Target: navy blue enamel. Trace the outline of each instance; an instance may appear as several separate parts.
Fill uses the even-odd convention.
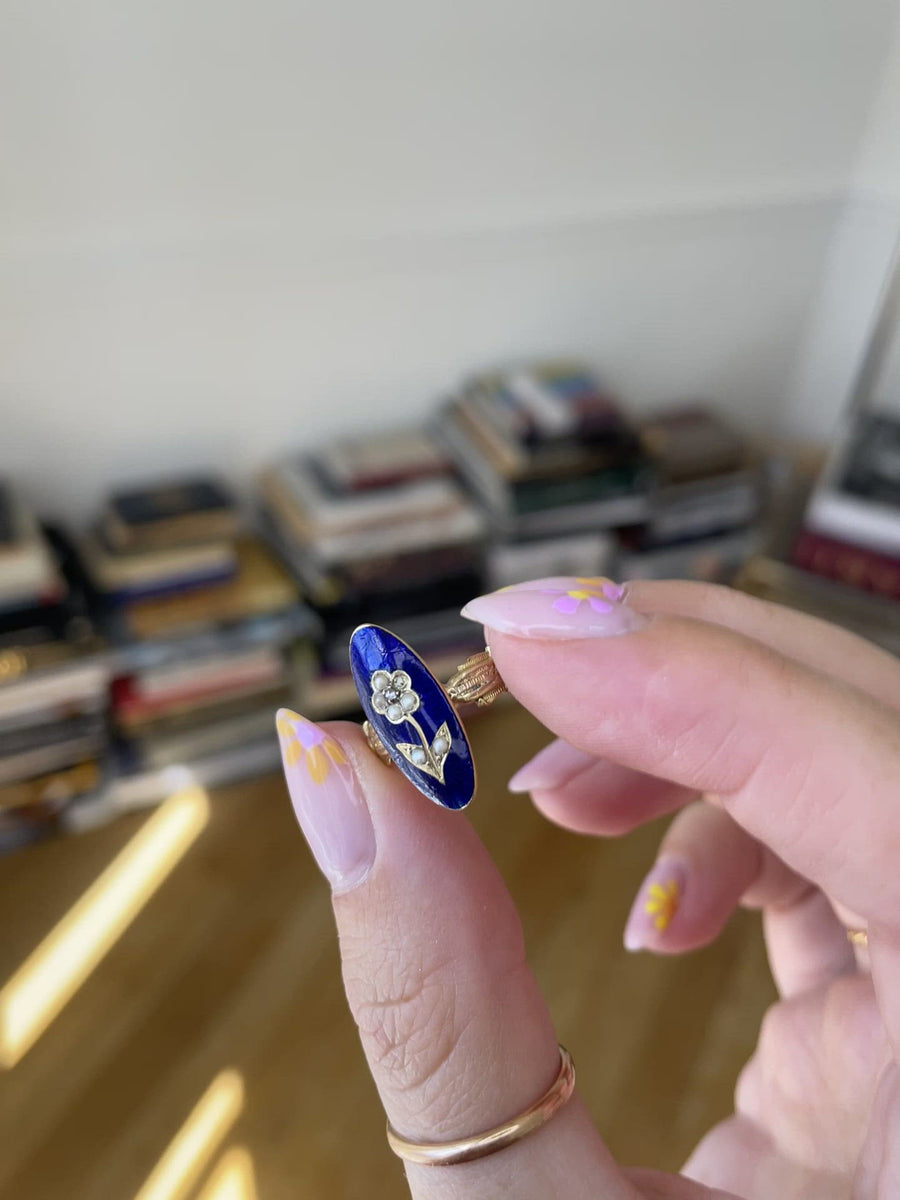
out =
[[[407,645],[387,630],[374,625],[362,625],[355,630],[350,641],[350,666],[365,715],[398,768],[420,792],[442,807],[457,810],[464,808],[472,798],[475,788],[475,768],[468,739],[452,705],[439,683]]]

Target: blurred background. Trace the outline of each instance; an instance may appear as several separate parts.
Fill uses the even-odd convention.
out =
[[[357,714],[346,662],[347,634],[360,619],[390,625],[443,676],[480,644],[457,610],[475,593],[539,575],[682,577],[720,581],[839,621],[897,652],[900,570],[900,14],[898,0],[760,0],[752,6],[693,0],[345,4],[51,1],[0,10],[0,1112],[0,1194],[23,1200],[251,1200],[405,1194],[341,996],[328,899],[293,823],[278,771],[272,712],[284,702],[314,719]],[[728,1112],[734,1080],[772,990],[754,918],[737,919],[716,946],[675,962],[623,955],[620,929],[662,830],[595,845],[545,825],[504,782],[549,736],[510,704],[471,722],[484,778],[472,816],[520,902],[531,956],[600,1128],[624,1159],[675,1169],[708,1124]]]

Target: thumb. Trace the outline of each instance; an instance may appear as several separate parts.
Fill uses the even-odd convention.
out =
[[[499,874],[465,817],[433,806],[370,752],[358,728],[340,723],[318,727],[283,709],[278,719],[288,785],[300,823],[322,869],[332,884],[346,991],[369,1065],[391,1124],[408,1140],[444,1142],[480,1133],[524,1111],[546,1091],[559,1069],[557,1037],[525,957],[520,921]],[[454,1166],[406,1165],[410,1187],[417,1200],[511,1196],[537,1200],[560,1194],[574,1200],[602,1195],[610,1200],[634,1200],[639,1194],[616,1166],[576,1095],[539,1130],[489,1157]]]

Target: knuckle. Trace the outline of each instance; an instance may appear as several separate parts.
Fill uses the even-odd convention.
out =
[[[426,1090],[453,1066],[467,1025],[458,1000],[458,982],[454,962],[436,953],[429,961],[410,959],[409,948],[400,941],[361,946],[358,953],[344,945],[344,979],[349,1003],[372,1068],[392,1090],[404,1092]]]
[[[790,1035],[789,1021],[786,1004],[782,1001],[771,1006],[765,1013],[761,1022],[758,1043],[758,1052],[764,1061],[777,1060],[783,1050]]]
[[[762,1082],[758,1058],[754,1056],[743,1067],[736,1082],[734,1096],[736,1112],[743,1114],[755,1120],[759,1119],[763,1112],[761,1089]]]

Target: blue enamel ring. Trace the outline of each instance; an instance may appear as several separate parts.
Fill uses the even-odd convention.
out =
[[[358,626],[350,638],[350,666],[365,718],[364,729],[369,746],[386,762],[393,763],[422,794],[443,808],[454,810],[465,808],[474,796],[477,779],[470,741],[453,705],[466,703],[489,704],[506,689],[487,650],[468,658],[445,686],[440,683],[411,648],[390,631],[372,624]]]

